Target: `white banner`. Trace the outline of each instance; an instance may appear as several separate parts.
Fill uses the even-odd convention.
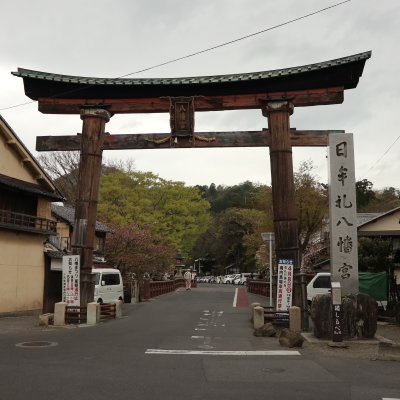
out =
[[[62,301],[69,305],[76,306],[80,306],[80,255],[71,255],[69,256],[63,256],[62,269]]]
[[[288,311],[289,307],[291,307],[292,303],[293,279],[293,260],[280,259],[278,262],[277,290],[276,311]]]

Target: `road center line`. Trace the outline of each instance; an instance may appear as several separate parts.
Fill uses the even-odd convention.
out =
[[[237,299],[238,291],[238,287],[237,289],[236,287],[235,292],[233,303],[233,307],[236,307]]]

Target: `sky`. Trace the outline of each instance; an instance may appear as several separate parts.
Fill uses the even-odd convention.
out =
[[[200,1],[168,0],[57,0],[1,0],[2,20],[0,27],[0,112],[34,156],[36,136],[57,135],[74,135],[83,128],[79,115],[50,115],[39,113],[36,102],[14,107],[31,101],[24,93],[23,80],[10,74],[17,67],[67,75],[116,78],[237,39],[279,25],[341,2],[341,0],[204,0]],[[290,120],[291,127],[299,129],[339,129],[354,134],[356,179],[369,179],[376,189],[400,186],[397,179],[400,168],[400,134],[397,116],[400,112],[398,93],[400,86],[400,0],[351,0],[323,12],[208,52],[130,76],[140,78],[199,76],[264,71],[321,62],[371,50],[373,55],[366,63],[363,74],[356,89],[346,90],[343,104],[337,105],[296,108]],[[246,181],[271,185],[268,147],[211,149],[131,150],[107,151],[103,153],[106,159],[131,160],[138,171],[151,171],[165,179],[184,182],[188,185],[234,185]],[[269,126],[259,110],[196,113],[195,128],[196,132],[207,131],[260,130]],[[105,129],[112,134],[143,133],[165,133],[170,131],[168,114],[113,115]],[[327,182],[327,148],[293,148],[293,161],[295,171],[303,161],[312,161],[315,174],[320,181]]]

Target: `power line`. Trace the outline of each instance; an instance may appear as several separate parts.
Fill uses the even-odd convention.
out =
[[[298,21],[320,13],[329,9],[339,6],[343,4],[352,1],[350,0],[346,0],[341,2],[302,16],[279,24],[245,36],[220,44],[214,46],[206,49],[202,50],[174,59],[165,62],[146,68],[127,74],[118,77],[121,78],[136,74],[143,72],[162,66],[166,65],[185,59],[207,52],[241,41],[255,36],[284,26]]]
[[[196,56],[226,46],[236,43],[267,32],[290,24],[310,17],[328,10],[339,6],[349,2],[352,0],[345,0],[335,4],[287,21],[241,37],[214,46],[167,61],[142,69],[123,75],[117,77],[116,79],[123,78],[144,72],[163,66]],[[6,110],[30,104],[37,102],[34,100],[32,101],[18,104],[3,108],[0,109],[0,111]],[[83,90],[94,85],[88,85],[82,88],[72,90],[64,93],[59,93],[50,97],[57,97],[63,94],[75,92]]]
[[[36,100],[32,100],[32,101],[27,102],[14,105],[6,107],[0,109],[0,111],[7,110],[14,108],[15,108],[31,104],[36,103]]]
[[[374,168],[384,157],[392,148],[400,138],[400,134],[395,140],[385,151],[382,155],[362,176],[366,176],[368,172]]]

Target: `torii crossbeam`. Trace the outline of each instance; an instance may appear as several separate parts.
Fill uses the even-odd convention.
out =
[[[43,151],[58,150],[81,150],[78,200],[76,206],[75,225],[78,231],[73,240],[72,246],[76,254],[81,254],[81,306],[93,299],[93,283],[91,273],[99,178],[100,180],[102,150],[107,149],[179,148],[259,146],[269,146],[274,215],[275,247],[277,257],[294,260],[295,269],[299,269],[297,216],[295,207],[292,156],[292,146],[326,146],[328,131],[301,131],[290,129],[289,118],[295,107],[336,104],[343,103],[345,89],[355,88],[362,74],[366,60],[371,57],[371,51],[324,62],[297,67],[243,74],[196,77],[148,79],[110,79],[70,76],[20,69],[14,75],[23,78],[26,96],[38,101],[39,111],[52,114],[79,114],[84,123],[81,135],[45,137],[38,138],[37,149]],[[194,112],[232,110],[259,109],[268,120],[268,129],[252,132],[194,132]],[[155,113],[166,112],[170,114],[171,132],[162,134],[128,135],[105,135],[105,125],[113,115],[128,113]],[[300,304],[298,296],[294,303]],[[83,243],[79,242],[80,237],[84,238]]]

